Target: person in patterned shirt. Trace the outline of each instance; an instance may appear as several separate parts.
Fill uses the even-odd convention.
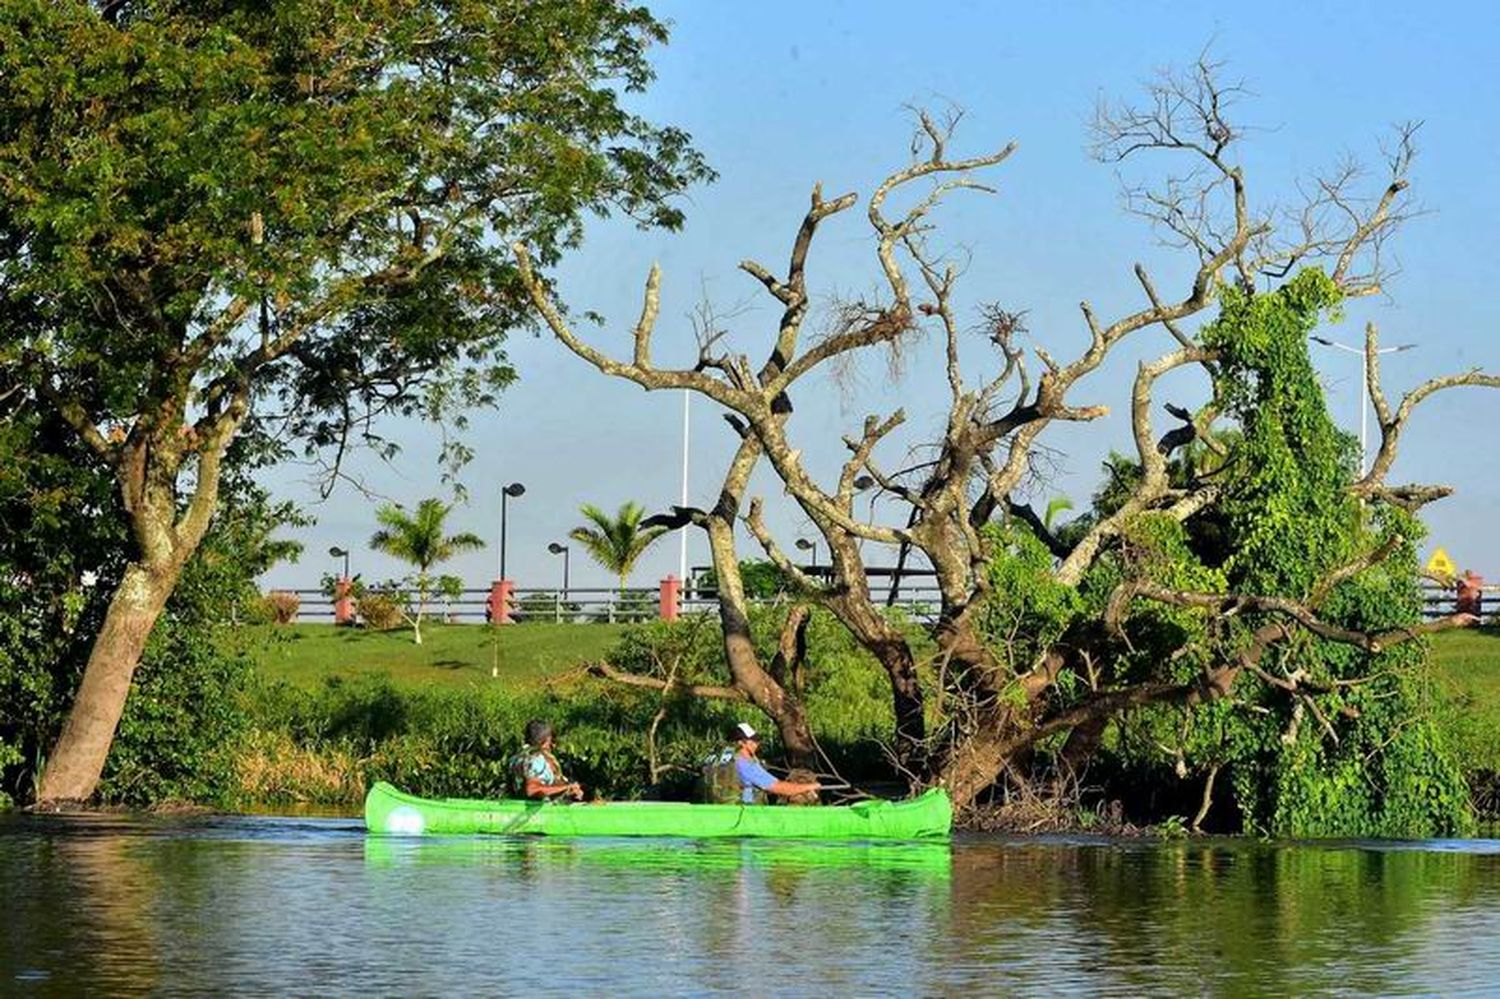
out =
[[[584,790],[580,784],[568,780],[552,751],[554,740],[552,729],[548,723],[535,719],[528,722],[525,731],[525,747],[511,759],[509,765],[512,789],[514,796],[536,800],[549,800],[568,795],[575,800],[582,800]]]

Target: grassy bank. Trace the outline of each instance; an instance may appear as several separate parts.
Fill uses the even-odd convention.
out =
[[[238,763],[241,801],[357,804],[369,780],[388,779],[419,793],[489,796],[504,786],[504,761],[517,747],[519,730],[529,716],[548,717],[564,732],[562,756],[579,777],[617,797],[644,794],[653,762],[644,739],[662,702],[656,693],[633,690],[576,675],[578,664],[608,655],[627,668],[649,669],[650,663],[629,661],[638,643],[619,645],[630,625],[527,624],[499,629],[470,625],[436,625],[424,630],[424,645],[415,646],[408,630],[382,633],[320,625],[247,629],[235,638],[255,662],[259,679],[251,708],[255,731]],[[1432,642],[1440,722],[1474,782],[1481,809],[1495,810],[1487,791],[1500,769],[1500,631],[1441,633]],[[889,731],[887,691],[879,668],[831,627],[817,647],[834,650],[813,669],[809,706],[815,730],[841,767],[858,768],[860,759],[880,758],[874,743]],[[658,778],[683,792],[696,774],[695,760],[715,744],[732,715],[756,716],[743,704],[678,702],[670,705],[659,734]],[[702,626],[693,640],[704,663],[717,659],[717,632]]]
[[[721,653],[715,620],[679,625],[528,624],[498,629],[471,625],[424,627],[424,645],[416,647],[408,630],[382,633],[320,625],[244,629],[233,639],[256,665],[250,696],[251,733],[235,759],[237,789],[229,806],[281,802],[357,805],[370,781],[384,779],[420,794],[490,798],[504,792],[506,759],[517,750],[526,719],[551,719],[559,734],[559,755],[571,774],[610,798],[630,798],[653,792],[688,796],[704,755],[720,746],[730,722],[743,717],[768,730],[771,722],[745,703],[671,697],[665,705],[659,691],[625,687],[585,675],[577,666],[606,655],[624,669],[645,674],[661,668],[660,655],[678,660],[684,676],[716,678]],[[849,778],[884,762],[876,741],[888,737],[892,725],[886,680],[879,666],[830,619],[814,625],[820,662],[806,694],[809,716],[827,754]],[[778,633],[771,626],[759,638],[769,659]],[[654,749],[646,741],[654,723],[658,730]]]
[[[1487,772],[1494,784],[1493,775],[1500,774],[1500,627],[1482,630],[1450,632],[1435,636],[1433,643],[1433,666],[1444,701],[1440,709],[1444,727],[1466,770],[1471,773]],[[1480,802],[1487,811],[1500,806],[1500,800]]]

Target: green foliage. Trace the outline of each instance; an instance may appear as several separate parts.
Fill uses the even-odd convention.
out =
[[[650,787],[647,733],[663,702],[660,694],[591,679],[562,681],[541,690],[494,686],[460,689],[395,684],[385,677],[333,680],[311,690],[273,681],[254,686],[251,702],[255,730],[239,744],[238,770],[242,798],[355,802],[370,781],[384,779],[423,795],[491,797],[505,793],[505,761],[520,748],[524,723],[535,716],[551,721],[558,736],[557,754],[568,773],[602,796],[627,800],[652,793],[687,799],[697,778],[699,760],[722,745],[730,724],[744,718],[773,733],[769,720],[744,703],[673,696],[657,732],[658,764],[666,768],[660,787]],[[882,671],[832,618],[816,613],[809,627],[808,710],[825,752],[851,777],[879,770],[877,741],[888,736],[892,722],[889,691]],[[696,617],[674,622],[655,621],[628,628],[606,658],[620,668],[660,678],[670,671],[690,682],[726,684],[720,635],[710,618]],[[752,626],[764,655],[770,656],[785,608],[757,609]],[[777,758],[774,736],[766,748],[767,759]]]
[[[883,761],[878,746],[888,739],[894,723],[889,684],[884,670],[829,613],[815,610],[807,624],[807,663],[802,694],[812,728],[825,751],[839,766],[864,775],[879,772]],[[677,677],[684,682],[722,686],[731,683],[715,619],[704,614],[675,622],[654,622],[629,629],[607,658],[614,666],[631,672],[663,679],[675,668]],[[785,605],[752,607],[750,615],[752,634],[760,660],[767,664],[773,659],[788,610]],[[735,710],[754,715],[756,727],[774,731],[756,709],[740,703]],[[768,754],[776,753],[773,738]]]
[[[0,666],[0,685],[27,689],[20,706],[0,720],[0,743],[17,748],[53,726],[56,704],[75,688],[80,659],[69,635],[98,635],[99,613],[126,559],[151,559],[155,572],[191,557],[196,531],[183,532],[190,550],[134,552],[132,542],[184,511],[179,500],[202,484],[208,510],[216,499],[208,469],[232,437],[254,439],[268,427],[311,452],[368,444],[389,455],[378,420],[390,416],[426,419],[461,431],[468,409],[490,403],[514,376],[500,345],[531,316],[508,246],[518,240],[546,267],[580,241],[584,218],[620,210],[646,225],[676,227],[683,219],[672,198],[710,174],[682,131],[652,124],[621,106],[652,79],[647,53],[667,32],[644,8],[601,0],[380,0],[372,5],[289,0],[251,4],[137,0],[0,0],[0,399],[67,418],[25,431],[61,435],[46,454],[61,458],[76,436],[90,445],[69,455],[94,482],[40,500],[42,514],[77,527],[61,499],[80,498],[114,547],[96,558],[88,542],[42,549],[55,567],[38,597],[39,617],[18,624],[22,653]],[[460,435],[444,433],[439,454],[451,471],[469,455]],[[109,463],[138,500],[128,512],[116,501]],[[71,596],[84,569],[99,574],[99,596]],[[37,664],[56,682],[35,685]]]
[[[640,588],[626,588],[617,592],[615,599],[603,607],[595,606],[589,616],[589,620],[596,623],[618,623],[641,622],[657,619],[659,615],[659,593],[656,589]]]
[[[482,549],[485,541],[471,532],[444,535],[445,521],[452,507],[433,497],[421,500],[414,515],[395,504],[384,504],[376,510],[377,521],[384,526],[371,537],[370,545],[374,550],[384,552],[413,565],[417,571],[408,579],[382,588],[386,596],[404,609],[409,601],[416,606],[409,614],[413,625],[415,641],[422,642],[420,629],[430,595],[437,595],[455,598],[462,592],[462,580],[450,575],[432,577],[430,570],[436,564],[447,560],[460,551]],[[413,591],[405,600],[407,588]]]
[[[425,577],[433,566],[451,558],[460,551],[482,549],[485,542],[471,531],[449,536],[444,534],[446,518],[453,508],[434,497],[421,500],[414,515],[397,504],[384,504],[376,509],[376,519],[383,527],[370,538],[371,549],[389,554],[416,567],[420,575]]]
[[[1092,650],[1097,680],[1110,685],[1195,683],[1205,670],[1234,662],[1268,616],[1250,613],[1229,617],[1142,600],[1133,602],[1123,626],[1126,640],[1101,643],[1093,630],[1109,595],[1125,580],[1145,580],[1172,590],[1309,599],[1318,580],[1364,553],[1390,542],[1393,555],[1335,588],[1317,612],[1328,623],[1376,634],[1421,620],[1415,545],[1423,535],[1420,522],[1396,508],[1363,505],[1348,490],[1357,471],[1353,441],[1334,425],[1308,353],[1308,336],[1339,301],[1336,287],[1321,271],[1306,270],[1271,292],[1252,294],[1239,287],[1219,288],[1220,313],[1200,332],[1203,345],[1216,351],[1216,404],[1238,427],[1220,438],[1229,458],[1190,448],[1173,456],[1167,473],[1174,486],[1187,487],[1209,474],[1222,490],[1219,500],[1183,523],[1161,513],[1144,512],[1124,524],[1115,548],[1094,563],[1076,593],[1059,592],[1048,576],[1051,561],[1038,543],[998,534],[985,632],[1007,649],[1011,664],[1055,642],[1079,641]],[[1296,630],[1258,663],[1270,676],[1298,677],[1295,694],[1242,670],[1230,695],[1189,708],[1155,706],[1136,710],[1116,723],[1101,770],[1121,785],[1167,792],[1157,807],[1173,810],[1195,801],[1210,767],[1222,770],[1211,821],[1237,821],[1246,831],[1285,836],[1433,836],[1472,828],[1466,787],[1434,714],[1423,643],[1409,641],[1375,655]],[[1081,530],[1118,511],[1141,477],[1138,462],[1115,454],[1091,511],[1067,527]],[[1086,696],[1075,670],[1058,683],[1063,701]]]
[[[357,801],[363,787],[348,787],[348,779],[365,785],[380,778],[427,796],[503,797],[507,783],[506,760],[521,747],[524,725],[531,717],[548,719],[557,735],[557,753],[567,773],[594,792],[613,798],[638,798],[649,791],[645,736],[657,707],[656,699],[644,693],[620,690],[594,680],[560,690],[511,691],[495,687],[469,691],[401,688],[380,677],[350,682],[335,681],[318,690],[302,690],[282,684],[262,688],[256,693],[255,708],[261,738],[247,742],[241,772],[254,771],[257,756],[277,732],[292,744],[329,761],[357,760],[344,783],[324,783],[313,796],[328,800]],[[665,761],[688,773],[698,752],[715,743],[730,717],[709,704],[701,711],[684,711],[660,728]],[[268,782],[261,776],[256,787],[295,786],[289,781]]]
[[[137,670],[97,794],[105,802],[144,806],[171,801],[220,803],[230,791],[236,746],[249,721],[241,698],[252,671],[248,659],[223,652],[206,623],[218,614],[210,608],[185,608],[181,586],[171,608],[159,624]]]
[[[147,0],[108,6],[76,0],[5,0],[0,10],[0,258],[7,276],[0,306],[24,349],[101,420],[128,420],[196,377],[213,378],[244,344],[222,335],[197,341],[204,353],[183,353],[184,336],[236,298],[264,303],[277,334],[299,332],[299,349],[276,363],[242,364],[267,402],[297,400],[287,413],[298,438],[314,447],[380,440],[364,418],[386,412],[428,418],[489,401],[514,375],[496,346],[506,331],[524,322],[524,303],[505,247],[518,238],[547,264],[580,241],[584,218],[618,209],[646,225],[677,227],[683,218],[671,197],[710,174],[682,131],[651,124],[621,107],[621,94],[643,90],[653,77],[646,53],[668,33],[645,9],[601,0],[510,0],[485,4],[390,0],[367,10],[315,0],[226,5]],[[169,359],[177,386],[154,380]],[[446,440],[445,457],[461,458],[462,444]]]
[[[112,590],[130,551],[111,474],[46,413],[29,408],[0,418],[0,542],[0,712],[0,795],[14,801],[29,801],[40,764],[57,735]],[[101,800],[142,805],[168,799],[211,801],[228,787],[228,752],[242,723],[240,693],[248,665],[214,641],[219,629],[259,600],[254,577],[297,549],[272,538],[277,529],[303,520],[287,506],[273,503],[250,475],[267,454],[252,435],[231,449],[224,481],[225,500],[196,556],[189,561],[134,676],[132,690],[100,788]]]
[[[1420,621],[1415,545],[1422,533],[1420,523],[1397,509],[1364,509],[1348,490],[1356,470],[1352,442],[1331,420],[1306,346],[1321,314],[1337,306],[1337,290],[1323,273],[1308,269],[1274,292],[1252,296],[1237,288],[1222,288],[1220,315],[1202,331],[1203,342],[1220,353],[1217,394],[1241,430],[1231,460],[1222,471],[1224,496],[1210,514],[1187,526],[1186,544],[1163,550],[1170,573],[1153,577],[1172,587],[1307,599],[1318,579],[1383,542],[1400,540],[1392,557],[1338,586],[1318,612],[1324,619],[1349,628],[1378,633]],[[1183,717],[1176,710],[1145,712],[1143,746],[1175,746],[1186,769],[1199,776],[1211,765],[1227,766],[1236,806],[1247,828],[1279,836],[1430,836],[1468,829],[1471,823],[1463,781],[1429,714],[1422,643],[1406,643],[1377,655],[1302,633],[1275,648],[1260,664],[1271,675],[1300,675],[1298,696],[1244,674],[1236,681],[1235,696]],[[1254,614],[1205,633],[1183,612],[1145,611],[1148,616],[1174,618],[1186,629],[1182,637],[1224,662],[1265,619]],[[1186,655],[1169,671],[1178,683],[1191,679],[1203,661]],[[1193,531],[1212,534],[1212,541],[1195,542]]]
[[[747,598],[765,600],[787,593],[790,588],[789,582],[773,562],[763,559],[751,559],[738,562],[743,589]],[[717,593],[718,584],[716,571],[711,567],[698,576],[695,589],[701,594],[711,596]]]
[[[1039,538],[1019,520],[1009,519],[986,527],[986,540],[991,547],[991,558],[988,569],[991,595],[983,607],[980,627],[1001,661],[1015,668],[1025,668],[1039,652],[1056,641],[1080,612],[1082,602],[1076,589],[1058,584],[1052,576],[1053,556]]]
[[[641,527],[641,521],[646,513],[640,504],[631,501],[623,503],[613,518],[592,503],[581,506],[579,510],[592,525],[573,528],[568,537],[581,544],[596,563],[618,577],[622,596],[628,583],[628,578],[639,558],[651,544],[667,533],[666,527]]]
[[[0,691],[0,795],[19,802],[29,800],[39,764],[55,733],[87,654],[91,635],[102,620],[110,584],[123,569],[123,530],[108,514],[118,508],[109,474],[73,440],[60,422],[31,410],[7,411],[0,409],[0,533]]]
[[[548,591],[529,591],[517,601],[514,613],[514,619],[521,623],[536,622],[569,622],[577,618],[582,609],[580,604],[571,600],[563,600],[559,593]]]
[[[1352,441],[1333,424],[1308,351],[1308,339],[1323,312],[1338,303],[1338,290],[1323,272],[1309,269],[1271,294],[1251,296],[1234,287],[1222,290],[1220,315],[1202,333],[1205,346],[1218,350],[1222,357],[1216,389],[1226,411],[1239,420],[1243,436],[1236,451],[1232,484],[1218,508],[1229,523],[1233,554],[1225,567],[1243,591],[1305,597],[1315,579],[1351,558],[1361,537],[1359,503],[1348,491],[1354,469]]]

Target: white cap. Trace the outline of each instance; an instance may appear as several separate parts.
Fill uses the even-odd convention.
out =
[[[735,727],[735,731],[738,732],[740,737],[744,739],[758,739],[758,734],[748,722],[740,722]]]

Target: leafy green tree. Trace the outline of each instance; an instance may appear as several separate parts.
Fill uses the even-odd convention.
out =
[[[638,560],[647,548],[667,532],[667,527],[641,527],[645,511],[640,504],[630,501],[621,505],[614,518],[592,504],[581,505],[580,512],[594,525],[574,528],[569,533],[570,537],[581,544],[597,563],[618,577],[620,594],[623,599],[628,583],[628,578]]]
[[[50,411],[110,476],[120,501],[108,506],[129,546],[102,621],[90,622],[91,653],[37,792],[41,800],[85,799],[96,787],[142,651],[185,566],[209,531],[221,493],[226,451],[237,436],[263,423],[338,463],[349,447],[364,442],[390,453],[375,420],[397,414],[462,424],[463,410],[492,400],[514,375],[498,345],[523,318],[514,266],[498,248],[518,239],[548,262],[579,242],[584,217],[619,210],[647,225],[675,227],[682,218],[671,197],[710,174],[682,131],[648,122],[622,108],[619,93],[643,89],[652,78],[647,52],[667,31],[645,9],[604,0],[382,0],[358,6],[326,0],[271,0],[257,4],[160,0],[0,0],[0,394]],[[462,443],[449,443],[441,454],[453,467],[467,455]]]
[[[128,557],[129,545],[111,475],[54,415],[32,408],[9,410],[0,403],[0,557],[0,751],[0,802],[30,799],[89,652],[89,648]],[[301,520],[285,504],[275,504],[249,475],[266,456],[251,438],[242,438],[229,453],[224,495],[210,531],[184,572],[146,649],[97,793],[103,801],[143,805],[168,799],[216,801],[230,790],[233,738],[245,722],[243,695],[250,668],[226,630],[256,593],[254,579],[278,559],[295,556],[295,547],[271,537],[278,528]]]
[[[372,548],[412,564],[417,569],[411,581],[415,592],[415,611],[411,618],[415,644],[422,644],[421,625],[429,596],[435,588],[443,592],[453,592],[460,584],[452,577],[433,578],[430,571],[433,566],[449,559],[460,551],[483,549],[484,540],[469,531],[449,536],[444,534],[445,521],[452,508],[435,498],[426,498],[419,503],[415,514],[410,514],[398,505],[386,504],[376,510],[377,521],[385,526],[373,535],[370,542]]]

